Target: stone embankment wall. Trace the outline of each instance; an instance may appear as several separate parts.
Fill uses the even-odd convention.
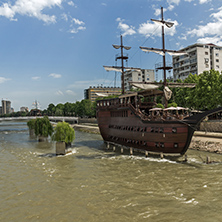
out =
[[[200,138],[196,140],[194,136],[194,138],[192,140],[189,148],[192,149],[203,151],[211,152],[215,153],[222,154],[222,146],[221,142],[213,141],[213,139],[211,139],[208,141],[202,141],[201,138]]]
[[[222,154],[222,121],[203,121],[205,122],[201,122],[199,131],[197,131],[195,132],[193,137],[189,148],[203,151],[212,152]]]
[[[200,127],[200,131],[211,132],[218,132],[222,133],[222,121],[203,121],[202,123],[201,121]]]

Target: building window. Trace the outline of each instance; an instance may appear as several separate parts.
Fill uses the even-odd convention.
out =
[[[219,65],[216,65],[216,68],[219,69]]]
[[[209,62],[209,59],[207,58],[204,59],[206,64],[207,63]]]
[[[219,53],[214,54],[218,57],[219,55]]]
[[[205,52],[205,55],[208,55],[208,52]]]
[[[216,62],[219,62],[219,59],[216,59]]]

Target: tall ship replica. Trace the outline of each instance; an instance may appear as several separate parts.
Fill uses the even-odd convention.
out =
[[[222,107],[194,115],[189,114],[186,108],[178,107],[172,107],[163,109],[157,108],[153,108],[156,106],[155,97],[159,96],[163,96],[165,105],[167,108],[167,102],[172,94],[168,87],[196,87],[192,84],[182,84],[178,86],[178,83],[167,83],[166,78],[166,71],[173,68],[166,65],[165,53],[172,55],[183,55],[184,52],[169,50],[165,49],[164,30],[164,26],[170,28],[174,24],[163,20],[163,8],[161,8],[161,20],[151,20],[162,25],[162,49],[143,47],[139,47],[146,52],[154,52],[163,55],[163,65],[158,69],[162,69],[164,74],[163,91],[159,90],[161,84],[157,83],[132,83],[132,85],[141,88],[142,90],[135,92],[131,92],[125,93],[124,86],[124,72],[131,69],[138,70],[137,68],[128,67],[124,67],[124,61],[129,58],[123,54],[123,49],[129,50],[132,47],[124,46],[123,44],[121,35],[121,45],[113,45],[114,48],[121,49],[121,55],[117,59],[121,59],[121,66],[103,66],[108,71],[120,71],[122,74],[121,78],[122,84],[122,93],[119,97],[111,99],[102,99],[97,101],[97,120],[101,135],[107,144],[119,145],[123,147],[140,150],[147,153],[152,153],[164,155],[184,155],[189,147],[192,137],[200,122],[210,115],[222,111]]]

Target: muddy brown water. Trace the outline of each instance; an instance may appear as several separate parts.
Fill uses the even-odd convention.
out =
[[[39,143],[34,138],[30,138],[25,122],[0,122],[0,221],[130,221],[222,221],[222,178],[221,174],[222,164],[222,155],[188,150],[188,163],[183,163],[182,158],[177,160],[152,157],[147,158],[143,155],[137,154],[130,156],[127,150],[122,155],[118,149],[115,153],[110,150],[107,151],[100,136],[76,131],[76,137],[74,145],[67,156],[55,156],[55,145],[52,141]],[[206,164],[201,160],[205,160],[206,156],[217,162],[213,164]]]

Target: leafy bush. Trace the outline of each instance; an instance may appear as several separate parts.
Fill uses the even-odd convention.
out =
[[[75,132],[74,130],[68,123],[64,122],[60,122],[56,125],[53,136],[52,138],[54,138],[52,139],[58,142],[65,142],[67,144],[72,142],[75,138]]]
[[[28,121],[27,124],[30,130],[35,128],[35,125],[36,119],[32,119]]]
[[[160,108],[164,109],[164,105],[160,103],[159,102],[156,106],[156,108]]]
[[[44,118],[37,118],[35,122],[35,135],[37,136],[41,136],[46,137],[51,136],[53,132],[53,128],[47,116],[42,117]]]
[[[177,103],[173,102],[171,103],[170,104],[169,102],[168,107],[177,107]]]

